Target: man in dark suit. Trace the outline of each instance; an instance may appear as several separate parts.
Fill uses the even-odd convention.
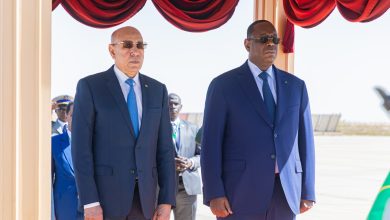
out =
[[[143,64],[145,43],[139,31],[133,27],[123,27],[113,32],[108,50],[116,63],[106,71],[83,78],[78,82],[75,100],[73,119],[72,153],[77,185],[81,204],[84,208],[85,219],[157,219],[165,220],[169,219],[171,207],[175,205],[176,182],[175,173],[174,148],[171,137],[172,131],[169,116],[167,91],[165,85],[138,72]]]
[[[314,144],[308,96],[304,82],[295,76],[277,68],[273,64],[277,54],[277,48],[279,41],[275,27],[267,20],[257,20],[249,26],[244,44],[246,49],[249,53],[248,60],[241,66],[216,77],[210,84],[207,95],[204,115],[202,149],[201,156],[204,202],[219,219],[240,220],[293,220],[298,213],[305,212],[313,206],[315,200],[314,183]]]
[[[78,212],[77,208],[78,204],[78,197],[75,180],[72,160],[71,153],[71,146],[70,142],[71,138],[72,125],[73,103],[71,102],[67,105],[66,112],[66,117],[67,125],[66,125],[63,133],[52,137],[52,169],[53,187],[55,214],[55,220],[74,220],[82,218],[82,213]]]
[[[176,206],[173,211],[175,220],[196,220],[197,198],[197,194],[201,194],[201,179],[198,170],[200,167],[200,153],[201,149],[199,144],[196,143],[196,136],[199,128],[196,125],[184,120],[180,120],[179,116],[182,106],[181,98],[177,94],[171,93],[169,96],[169,105],[170,117],[174,134],[172,136],[176,152],[176,169],[178,181],[178,191],[176,197]]]

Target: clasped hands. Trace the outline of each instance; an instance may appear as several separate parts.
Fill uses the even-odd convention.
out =
[[[176,156],[178,157],[175,157],[175,163],[176,171],[181,172],[182,172],[188,169],[192,166],[192,160],[191,160],[188,158],[180,156]]]

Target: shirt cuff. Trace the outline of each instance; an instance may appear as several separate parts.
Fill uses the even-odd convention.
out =
[[[194,161],[194,160],[190,158],[188,159],[192,162],[190,168],[188,169],[193,170],[195,166]]]
[[[100,203],[98,202],[93,202],[95,203],[91,203],[84,205],[84,209],[90,208],[98,206],[100,206]]]

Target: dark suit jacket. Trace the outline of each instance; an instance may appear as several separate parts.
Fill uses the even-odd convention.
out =
[[[68,133],[65,132],[61,134],[52,137],[52,175],[54,178],[53,185],[53,189],[55,212],[56,220],[75,220],[80,214],[77,210],[78,202],[78,198],[73,167],[71,153],[69,138]]]
[[[236,215],[245,214],[257,215],[265,212],[272,197],[275,177],[275,154],[280,174],[280,178],[287,201],[292,211],[298,215],[300,199],[315,200],[314,185],[314,145],[308,96],[304,82],[293,75],[273,67],[276,78],[277,106],[275,122],[271,122],[262,98],[247,62],[241,66],[217,77],[210,84],[207,95],[204,116],[202,148],[201,157],[202,173],[204,188],[204,203],[209,204],[210,200],[218,197],[227,196],[233,211]]]
[[[199,144],[197,144],[195,140],[198,130],[196,125],[184,120],[180,120],[179,131],[180,135],[179,136],[180,140],[179,143],[180,147],[177,153],[179,156],[183,156],[191,159],[194,163],[193,168],[186,170],[182,172],[183,184],[187,194],[192,195],[201,194],[201,178],[199,173],[200,163],[200,153],[201,149]]]
[[[146,218],[151,218],[155,207],[157,194],[157,185],[159,186],[158,199],[158,204],[175,204],[175,178],[174,149],[171,137],[172,131],[170,122],[166,86],[157,81],[142,74],[139,75],[142,91],[142,121],[139,136],[135,138],[126,102],[112,66],[109,70],[82,79],[78,82],[74,106],[72,136],[72,152],[78,190],[82,206],[83,205],[99,201],[102,207],[105,216],[126,216],[129,212],[132,205],[136,176],[138,176],[138,185],[143,212]]]

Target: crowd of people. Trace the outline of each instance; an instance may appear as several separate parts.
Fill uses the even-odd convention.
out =
[[[314,206],[315,200],[314,179],[315,175],[314,160],[314,145],[309,103],[305,82],[291,74],[279,69],[274,65],[280,39],[272,23],[265,20],[258,20],[249,25],[243,47],[248,51],[248,59],[240,66],[213,79],[208,88],[205,105],[203,124],[201,128],[181,118],[182,100],[178,94],[170,93],[164,84],[141,73],[146,45],[141,34],[136,28],[128,26],[117,29],[112,33],[108,51],[115,62],[108,70],[79,79],[75,97],[67,95],[59,96],[53,99],[52,108],[58,117],[52,124],[52,139],[53,219],[62,220],[84,219],[89,220],[169,220],[172,211],[175,220],[196,220],[197,195],[203,194],[203,203],[208,206],[217,219],[238,220],[294,220],[297,214],[305,212]]]

